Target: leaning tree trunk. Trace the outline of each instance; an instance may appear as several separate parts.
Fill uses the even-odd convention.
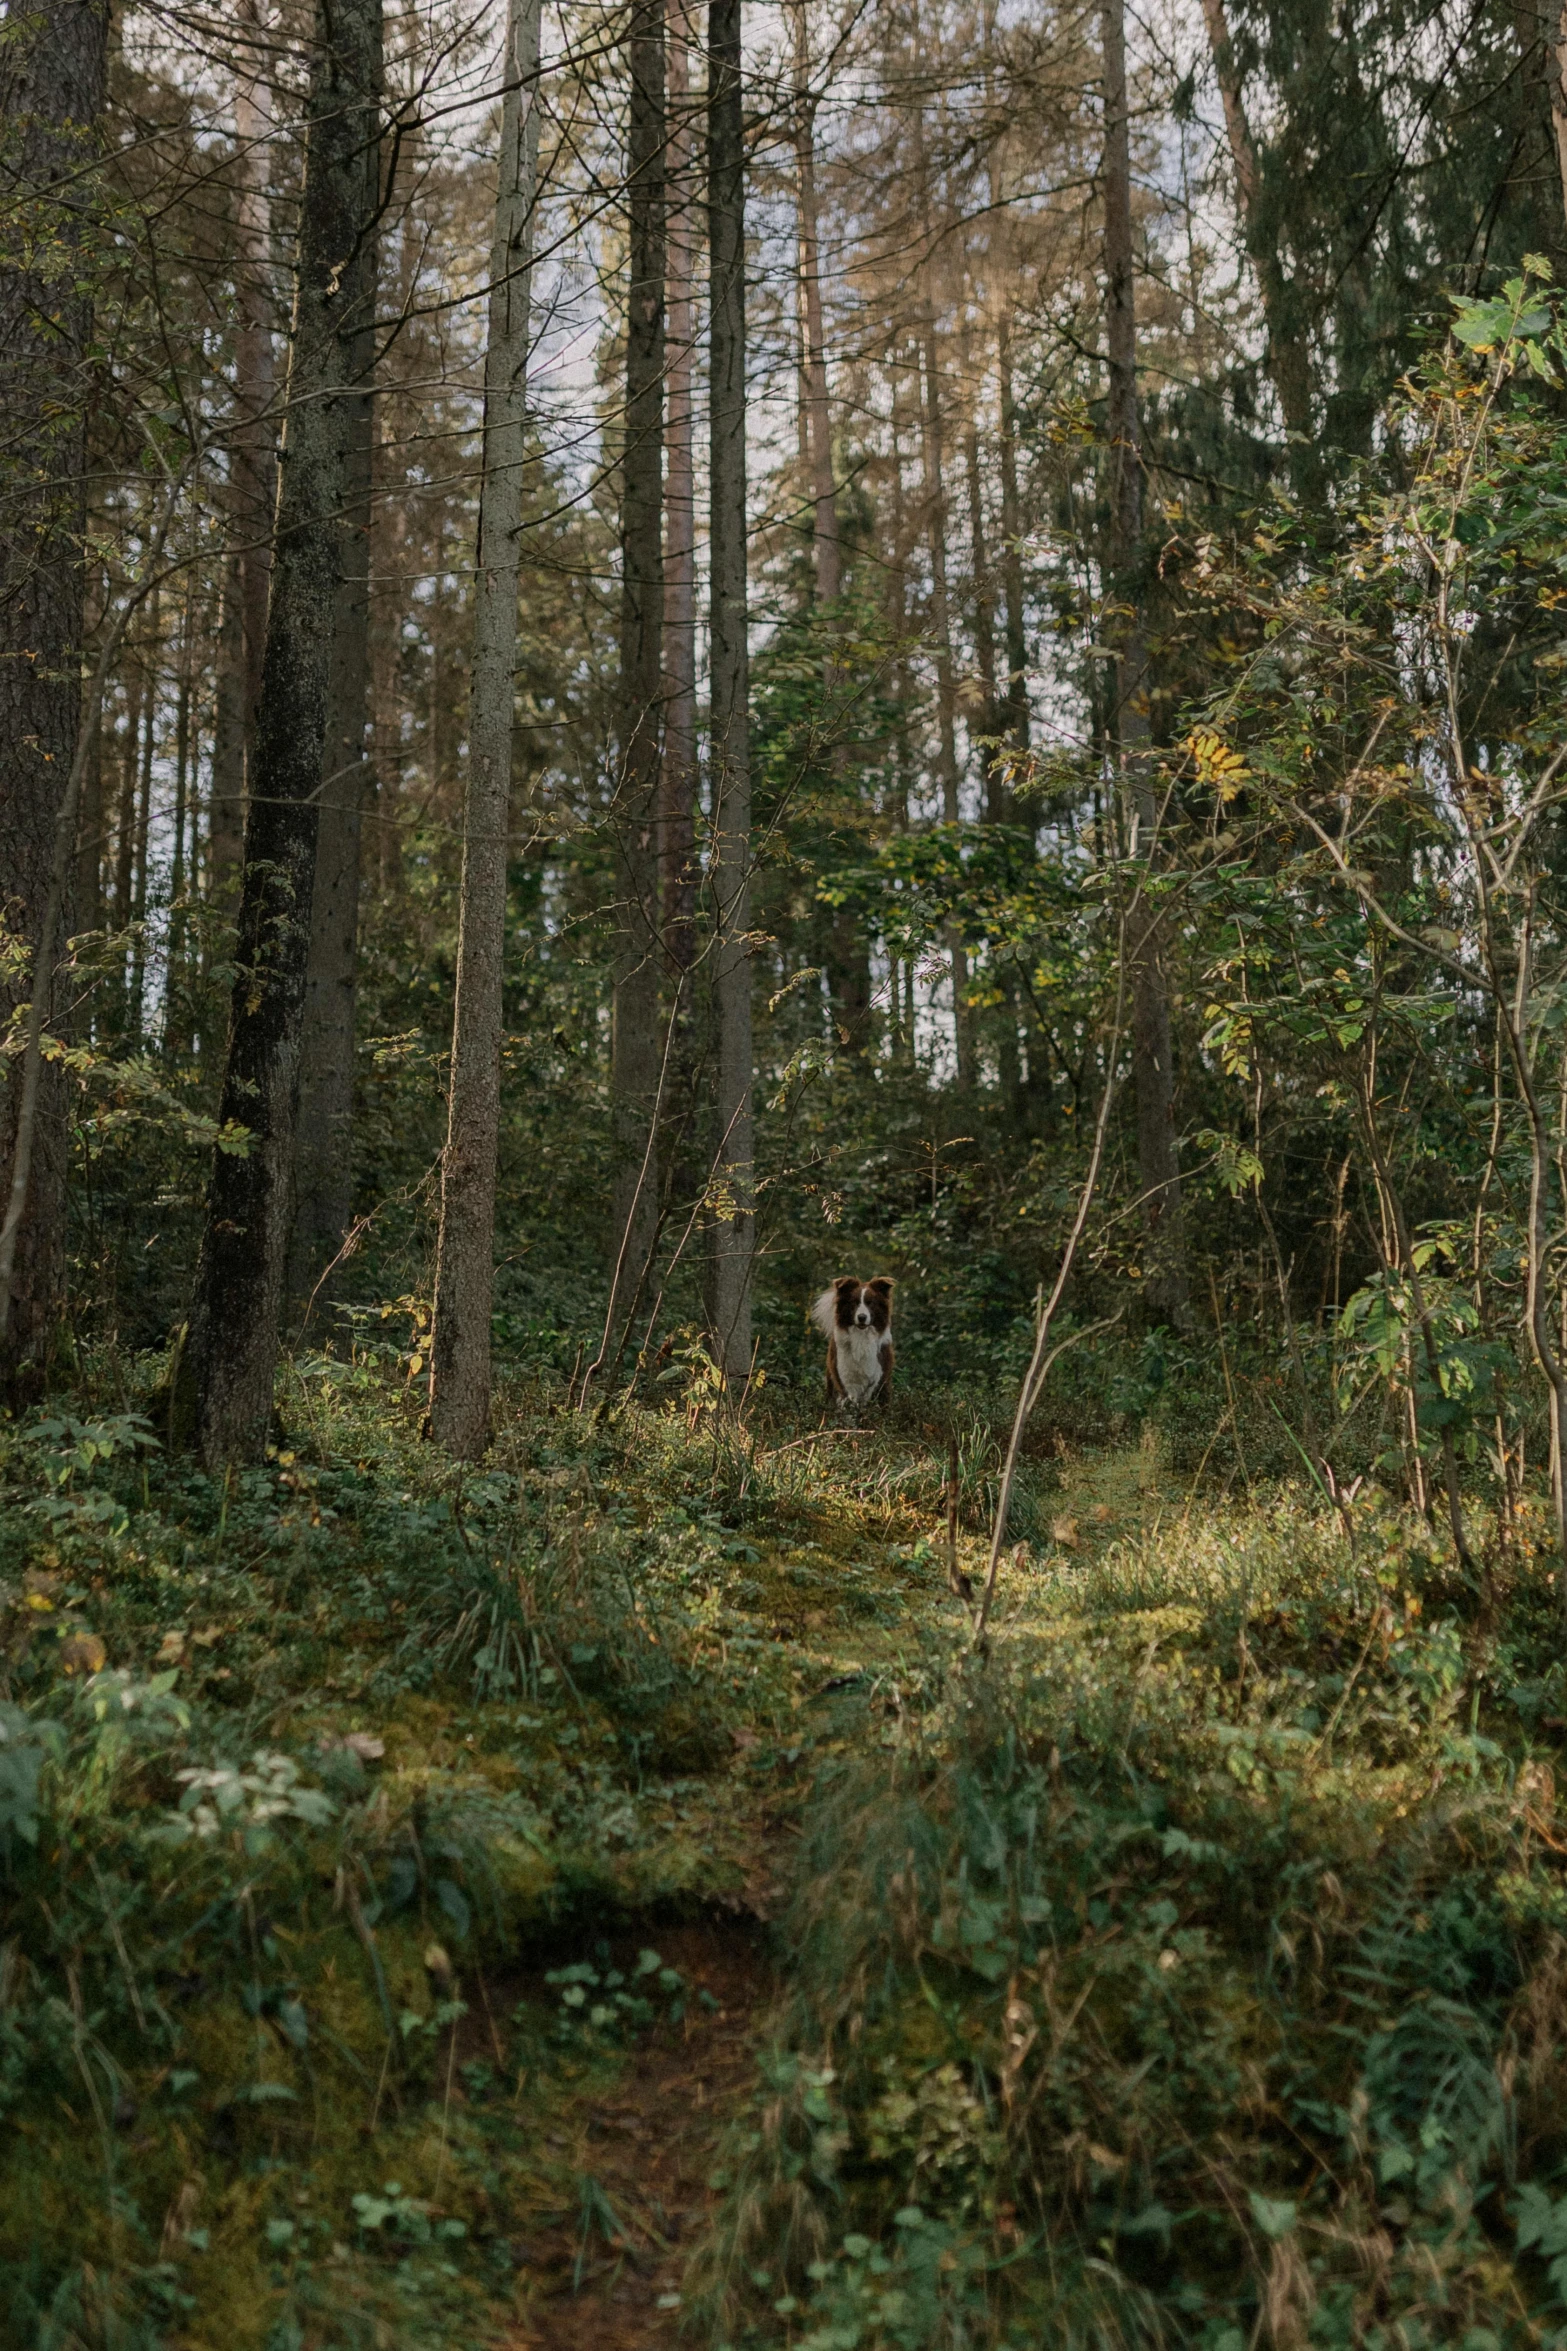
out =
[[[1120,626],[1116,730],[1133,841],[1148,876],[1152,871],[1158,821],[1150,763],[1147,662],[1134,581],[1142,534],[1142,467],[1136,371],[1136,330],[1123,0],[1106,0],[1102,13],[1106,127],[1103,184],[1112,497],[1111,575],[1120,604],[1134,615]],[[1188,1288],[1174,1113],[1173,1055],[1168,996],[1160,961],[1160,927],[1140,879],[1138,902],[1126,936],[1133,981],[1133,1067],[1146,1265],[1143,1296],[1154,1315],[1180,1323],[1187,1313]]]
[[[611,1328],[618,1336],[655,1244],[658,1198],[655,1123],[659,1075],[659,951],[657,839],[662,698],[663,552],[663,380],[665,349],[665,183],[664,0],[638,0],[630,23],[630,102],[627,165],[629,247],[624,434],[621,476],[620,780],[614,808],[621,929],[614,969],[611,1086],[614,1132]]]
[[[447,1140],[443,1160],[430,1385],[430,1434],[449,1452],[463,1459],[482,1454],[489,1432],[495,1204],[499,1139],[503,977],[511,781],[533,228],[537,181],[540,0],[510,0],[486,349],[483,458],[475,580],[474,654],[469,712],[469,757]]]
[[[356,250],[340,328],[345,414],[344,507],[339,535],[340,570],[333,640],[301,1059],[288,1291],[295,1308],[306,1307],[343,1247],[352,1213],[352,1125],[358,913],[363,808],[368,776],[369,606],[380,157],[379,142],[370,140],[362,158],[362,231]]]
[[[718,1140],[711,1247],[709,1307],[715,1358],[731,1389],[747,1380],[751,1361],[751,1280],[754,1243],[754,1170],[750,906],[751,841],[746,473],[745,155],[741,70],[742,0],[710,0],[708,126],[710,265],[710,654],[712,810],[711,863],[715,927]]]
[[[0,924],[27,944],[17,978],[0,980],[0,1033],[36,991],[51,1000],[56,953],[71,927],[69,907],[44,937],[59,810],[78,741],[85,592],[87,423],[92,377],[89,216],[96,183],[87,169],[105,86],[108,9],[89,0],[43,0],[9,16],[0,57],[0,201],[8,219],[0,269],[0,646]],[[0,1320],[0,1391],[16,1403],[41,1383],[64,1305],[67,1132],[65,1076],[52,1060],[39,1070],[28,1135],[22,1135],[22,1056],[9,1057],[0,1108],[0,1201],[10,1198],[13,1173],[25,1182]]]
[[[363,228],[364,153],[378,133],[382,41],[382,0],[338,0],[321,14],[309,102],[287,415],[253,781],[247,813],[242,891],[221,1116],[250,1130],[248,1152],[216,1152],[176,1406],[176,1425],[191,1434],[210,1469],[260,1454],[270,1419],[289,1222],[295,1114],[336,598],[348,404],[343,397],[340,323],[354,296],[354,256]]]

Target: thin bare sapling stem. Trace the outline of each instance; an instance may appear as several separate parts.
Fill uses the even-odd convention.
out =
[[[1051,1368],[1062,1352],[1119,1321],[1118,1314],[1074,1332],[1051,1347],[1051,1332],[1088,1222],[1104,1158],[1110,1115],[1118,1089],[1120,1052],[1125,1023],[1127,915],[1122,916],[1117,958],[1117,989],[1104,1078],[1089,1164],[1079,1194],[1076,1212],[1048,1298],[1041,1287],[1033,1350],[1017,1401],[995,1514],[985,1583],[974,1621],[973,1646],[983,1646],[998,1578],[1018,1460],[1025,1427]]]

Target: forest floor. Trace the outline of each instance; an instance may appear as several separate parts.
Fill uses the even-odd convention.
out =
[[[559,2113],[558,2153],[579,2182],[576,2208],[547,2208],[526,2232],[527,2312],[511,2341],[518,2351],[635,2351],[681,2339],[681,2279],[691,2249],[710,2236],[723,2183],[714,2184],[727,2134],[742,2124],[756,2091],[758,2052],[781,1988],[769,1931],[786,1890],[773,1873],[779,1839],[789,1836],[794,1803],[745,1767],[758,1732],[736,1729],[737,1766],[727,1782],[751,1850],[744,1895],[733,1913],[657,1933],[659,1953],[705,2001],[634,2048]],[[898,1577],[906,1615],[895,1630],[841,1617],[830,1600],[812,1612],[797,1752],[788,1758],[789,1781],[796,1788],[809,1777],[818,1746],[853,1739],[852,1721],[880,1676],[896,1681],[911,1631],[933,1626],[949,1638],[958,1619],[949,1591],[923,1575]],[[1191,1504],[1190,1491],[1164,1474],[1149,1447],[1125,1446],[1063,1458],[1049,1548],[1088,1563],[1110,1543],[1156,1536],[1161,1518]],[[1006,1612],[1015,1633],[1036,1613],[1027,1591],[1008,1591]],[[624,1938],[610,1948],[613,1963],[628,1973],[637,1955]],[[795,1661],[799,1654],[791,1626],[778,1624],[774,1642]],[[491,1990],[495,2008],[512,2003],[519,1989],[509,1982]],[[946,1534],[938,1524],[929,1530],[932,1546]]]
[[[156,1364],[0,1436],[0,2341],[98,2351],[619,2351],[686,2340],[758,2345],[1145,2344],[1365,2343],[1390,2309],[1408,2341],[1537,2346],[1567,2234],[1567,1842],[1549,1759],[1567,1715],[1557,1604],[1534,1505],[1503,1536],[1476,1511],[1486,1584],[1471,1591],[1433,1533],[1367,1488],[1353,1537],[1298,1484],[1238,1493],[1173,1473],[1157,1436],[1093,1448],[1042,1428],[1029,1442],[987,1659],[948,1585],[948,1497],[956,1464],[958,1565],[980,1572],[1006,1425],[937,1395],[863,1432],[773,1417],[740,1429],[691,1402],[591,1419],[538,1388],[511,1393],[483,1469],[457,1472],[418,1440],[416,1403],[387,1364],[314,1358],[291,1371],[272,1457],[222,1489],[155,1445]]]

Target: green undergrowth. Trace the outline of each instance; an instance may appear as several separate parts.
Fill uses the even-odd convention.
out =
[[[724,2228],[704,2260],[704,2309],[724,2341],[787,2341],[801,2351],[928,2346],[1365,2345],[1376,2351],[1567,2344],[1567,1854],[1552,1776],[1567,1700],[1558,1594],[1525,1529],[1489,1551],[1482,1587],[1466,1582],[1421,1523],[1364,1494],[1353,1535],[1295,1491],[1219,1513],[1147,1483],[1143,1522],[1090,1557],[1076,1533],[1091,1512],[1127,1519],[1092,1471],[1076,1478],[1075,1543],[1017,1579],[988,1659],[932,1654],[928,1684],[872,1711],[864,1753],[826,1758],[812,1790],[785,1939],[793,1957],[792,1997],[751,2118],[733,2137]]]
[[[948,1492],[955,1462],[958,1565],[980,1570],[1005,1431],[967,1398],[911,1394],[873,1428],[820,1427],[767,1400],[741,1429],[682,1386],[655,1407],[572,1413],[546,1384],[507,1390],[483,1469],[459,1471],[418,1438],[418,1403],[396,1366],[370,1354],[291,1367],[271,1459],[219,1486],[156,1443],[152,1360],[0,1434],[0,2332],[26,2351],[441,2351],[526,2340],[540,2234],[599,2243],[613,2227],[572,2118],[697,1997],[658,1954],[663,1925],[772,1916],[781,1995],[760,2029],[757,2092],[729,2133],[717,2225],[685,2290],[691,2339],[834,2351],[1010,2346],[1567,2346],[1567,1846],[1552,1777],[1567,1707],[1558,1594],[1530,1506],[1501,1533],[1474,1504],[1475,1573],[1369,1484],[1346,1530],[1301,1480],[1225,1497],[1167,1441],[1082,1450],[1050,1419],[1029,1447],[989,1652],[977,1657],[948,1584]]]
[[[659,1410],[580,1416],[540,1386],[505,1393],[483,1470],[458,1471],[418,1438],[418,1401],[397,1368],[371,1355],[296,1364],[281,1389],[279,1439],[265,1465],[217,1485],[156,1441],[160,1363],[107,1366],[100,1387],[0,1431],[0,2336],[20,2346],[421,2346],[499,2341],[531,2288],[513,2250],[541,2216],[593,2202],[549,2150],[552,2126],[644,2023],[648,1987],[609,1984],[605,1937],[656,1939],[659,1921],[745,1913],[770,1895],[780,1813],[797,1804],[807,1750],[835,1735],[812,1692],[913,1636],[943,1579],[936,1551],[947,1447],[920,1434],[735,1430],[684,1398]],[[1000,1463],[995,1431],[960,1430],[963,1521],[979,1525]],[[562,2034],[545,1978],[564,1972],[617,2020],[616,2033]],[[521,2008],[491,1992],[523,1969],[538,1979]]]

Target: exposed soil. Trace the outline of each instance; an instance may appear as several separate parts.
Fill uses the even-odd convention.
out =
[[[657,1930],[659,1954],[685,1977],[693,1996],[682,2025],[664,2029],[631,2054],[611,2091],[577,2109],[574,2141],[561,2155],[583,2184],[578,2206],[532,2232],[523,2265],[529,2290],[526,2317],[510,2339],[512,2351],[633,2351],[676,2342],[679,2329],[678,2293],[689,2250],[700,2240],[716,2197],[708,2182],[722,2130],[754,2082],[752,2052],[758,2019],[774,1988],[758,1930],[738,1920]],[[703,1991],[717,2006],[709,2007],[695,1996]]]

